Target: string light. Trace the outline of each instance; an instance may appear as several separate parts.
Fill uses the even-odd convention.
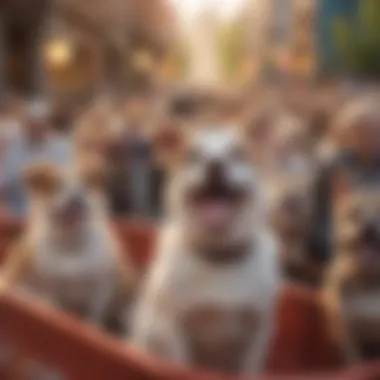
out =
[[[49,41],[46,45],[44,50],[44,54],[46,59],[49,64],[55,67],[66,67],[71,64],[74,58],[74,45],[71,39],[64,37],[58,37]]]

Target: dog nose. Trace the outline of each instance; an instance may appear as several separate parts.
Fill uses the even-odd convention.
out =
[[[75,193],[76,194],[71,195],[66,204],[68,208],[73,209],[80,210],[82,209],[84,205],[84,201],[83,197],[79,194]]]
[[[219,161],[213,161],[209,163],[208,168],[208,174],[211,181],[212,182],[219,182],[224,180],[225,176],[225,169],[223,164]]]

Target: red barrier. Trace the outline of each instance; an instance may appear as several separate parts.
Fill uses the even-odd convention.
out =
[[[91,380],[111,379],[116,380],[188,380],[229,379],[219,375],[212,375],[189,371],[161,362],[135,351],[131,346],[123,344],[93,328],[53,310],[49,310],[25,300],[14,294],[4,293],[0,295],[0,380],[50,379]],[[289,286],[285,286],[282,292],[278,313],[278,326],[268,365],[268,375],[259,378],[267,380],[275,379],[282,380],[312,379],[319,380],[371,380],[380,379],[380,363],[339,373],[340,363],[338,354],[329,340],[326,331],[322,309],[317,294],[311,291]],[[136,260],[142,267],[147,263],[155,238],[154,228],[142,224],[119,222],[116,229]],[[10,231],[3,226],[0,231]]]

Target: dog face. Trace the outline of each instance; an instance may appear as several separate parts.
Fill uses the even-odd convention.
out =
[[[370,191],[349,195],[336,206],[335,220],[336,242],[338,250],[342,254],[349,254],[356,263],[359,270],[369,273],[375,271],[380,274],[380,195],[374,191]]]
[[[104,179],[104,174],[100,162],[92,161],[78,163],[75,168],[59,168],[52,165],[44,164],[38,164],[27,169],[25,175],[25,179],[31,202],[32,219],[37,218],[48,223],[48,225],[57,229],[67,231],[73,231],[85,226],[88,222],[101,216],[105,209],[105,203],[102,190],[102,186]]]
[[[232,127],[214,128],[198,130],[185,137],[185,142],[179,164],[174,171],[169,192],[169,209],[183,224],[190,236],[198,241],[212,246],[228,244],[252,236],[259,213],[260,204],[258,191],[257,174],[249,159],[242,136]]]

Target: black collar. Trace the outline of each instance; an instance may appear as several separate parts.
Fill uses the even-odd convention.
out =
[[[193,245],[192,251],[194,252],[202,259],[213,265],[227,265],[234,264],[238,263],[242,261],[251,254],[254,249],[254,243],[251,241],[243,241],[229,245],[217,247],[204,246],[200,245]]]

